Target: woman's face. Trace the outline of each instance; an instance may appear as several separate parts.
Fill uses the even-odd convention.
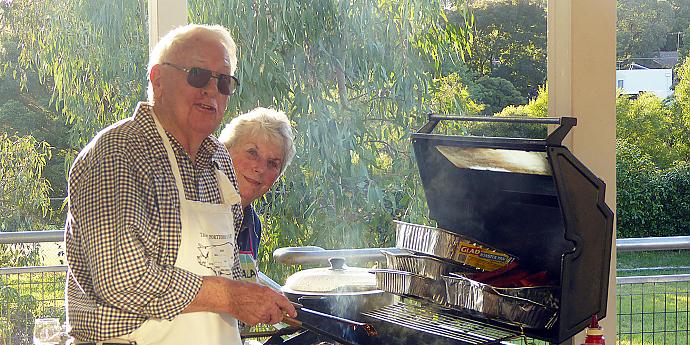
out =
[[[219,126],[227,106],[228,96],[219,92],[216,78],[211,78],[204,87],[198,88],[190,85],[187,81],[188,73],[170,65],[162,64],[157,66],[157,73],[152,72],[152,81],[156,98],[155,111],[164,127],[179,140],[186,149],[190,145],[199,144]],[[164,62],[171,63],[182,68],[198,67],[217,73],[229,74],[231,70],[228,54],[225,48],[221,43],[214,40],[197,39],[193,40],[181,47]]]
[[[237,140],[234,146],[229,149],[237,177],[240,194],[243,206],[246,206],[266,193],[277,179],[280,174],[284,161],[283,143],[279,140],[270,140],[264,135],[246,135]]]

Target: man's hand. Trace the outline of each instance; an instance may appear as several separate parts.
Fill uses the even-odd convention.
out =
[[[257,284],[213,276],[205,276],[203,280],[202,288],[189,306],[182,313],[201,311],[226,312],[245,324],[254,325],[259,323],[272,324],[280,322],[285,314],[294,318],[297,314],[295,308],[285,296],[267,287]]]

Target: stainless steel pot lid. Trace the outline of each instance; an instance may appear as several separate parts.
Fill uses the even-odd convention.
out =
[[[317,268],[300,271],[288,277],[282,289],[285,292],[301,294],[334,294],[351,293],[374,292],[381,292],[377,290],[376,277],[365,268],[348,267],[345,263],[345,258],[330,258],[329,261],[332,267],[322,268]]]

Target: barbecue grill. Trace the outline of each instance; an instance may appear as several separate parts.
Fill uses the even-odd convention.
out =
[[[517,261],[522,268],[531,271],[546,271],[554,303],[537,311],[542,314],[526,314],[514,319],[506,318],[505,306],[514,307],[518,295],[506,296],[499,292],[497,302],[474,303],[480,307],[473,310],[453,307],[452,297],[443,301],[443,294],[436,293],[430,298],[399,297],[395,303],[373,310],[363,310],[356,318],[375,327],[379,334],[375,337],[355,335],[346,328],[337,330],[340,339],[352,344],[443,343],[454,344],[504,344],[513,339],[524,336],[554,343],[561,343],[584,329],[593,314],[600,319],[606,316],[609,271],[614,215],[604,202],[605,185],[561,143],[576,121],[572,117],[531,119],[519,118],[478,118],[429,114],[427,123],[411,138],[431,217],[443,231],[473,239],[482,244],[509,254],[501,257]],[[556,125],[555,130],[544,139],[444,135],[432,133],[441,121],[498,122],[525,124]],[[480,292],[501,290],[482,285]],[[379,271],[376,275],[386,277],[391,273]],[[448,295],[463,290],[448,289]]]

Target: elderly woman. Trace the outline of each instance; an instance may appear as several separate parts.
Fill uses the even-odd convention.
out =
[[[238,179],[233,170],[228,152],[211,134],[221,124],[228,100],[239,84],[233,74],[237,67],[236,46],[228,31],[220,26],[188,25],[173,30],[161,39],[149,57],[149,100],[138,104],[133,116],[102,130],[78,155],[69,174],[69,202],[65,236],[68,262],[66,307],[72,335],[77,344],[135,343],[140,344],[241,344],[237,320],[250,324],[280,322],[285,314],[296,316],[295,309],[283,295],[263,286],[243,281],[235,238],[242,222],[241,198],[236,190]]]
[[[266,193],[290,164],[295,154],[292,128],[285,113],[270,109],[260,107],[235,118],[225,127],[218,138],[227,148],[232,159],[239,187],[239,192],[244,212],[242,227],[238,241],[244,275],[247,280],[254,280],[256,276],[256,262],[261,235],[261,222],[250,204]]]

